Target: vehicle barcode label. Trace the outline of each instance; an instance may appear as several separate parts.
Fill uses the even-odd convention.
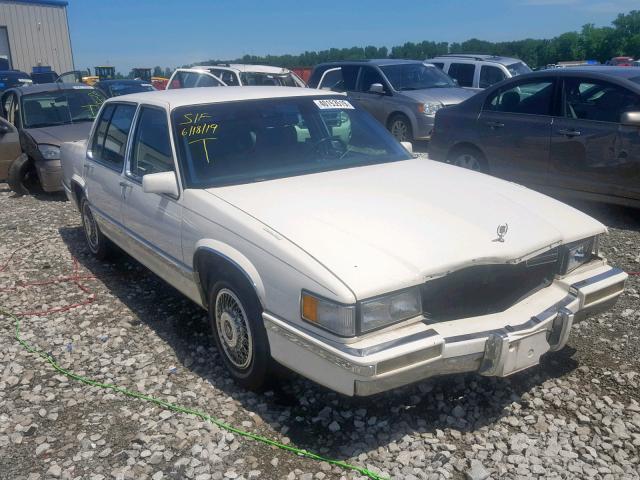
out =
[[[354,109],[354,106],[350,102],[346,100],[334,99],[324,99],[320,100],[314,100],[314,102],[318,107],[320,109]]]

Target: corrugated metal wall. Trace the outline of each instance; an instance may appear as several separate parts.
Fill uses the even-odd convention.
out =
[[[62,6],[31,4],[0,0],[0,27],[7,26],[12,65],[14,69],[18,69],[30,73],[33,66],[42,65],[49,65],[59,74],[73,69],[73,63],[68,26],[66,8]]]

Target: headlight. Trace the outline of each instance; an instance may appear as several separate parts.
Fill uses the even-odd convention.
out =
[[[416,287],[399,292],[378,297],[361,302],[361,331],[365,332],[420,315],[422,311],[421,300],[419,288]]]
[[[344,305],[324,299],[303,291],[301,302],[301,310],[302,318],[311,323],[326,329],[341,336],[353,336],[357,333],[355,327],[356,321],[356,310],[354,305]]]
[[[444,106],[442,103],[438,102],[427,102],[420,106],[419,107],[420,112],[426,115],[433,116],[438,110]]]
[[[39,144],[38,148],[41,154],[45,160],[55,160],[60,159],[60,148],[57,146],[45,144]]]
[[[595,236],[568,244],[562,246],[562,265],[560,271],[561,274],[567,274],[584,264],[590,261],[599,254],[599,237]]]

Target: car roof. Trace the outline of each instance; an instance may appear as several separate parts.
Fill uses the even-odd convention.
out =
[[[265,73],[282,74],[291,72],[287,68],[266,65],[244,64],[237,64],[219,63],[221,64],[205,65],[199,65],[184,69],[179,70],[206,70],[212,68],[227,68],[234,69],[241,72],[252,72]]]
[[[640,69],[637,67],[606,66],[602,65],[603,66],[583,66],[567,67],[556,69],[552,69],[553,72],[562,75],[571,75],[575,73],[580,73],[601,74],[604,76],[613,76],[623,78],[629,78],[640,77]]]
[[[21,75],[30,76],[29,74],[23,71],[17,70],[0,70],[0,75],[9,75],[7,74]]]
[[[438,59],[463,59],[479,61],[483,61],[502,64],[507,65],[518,62],[522,62],[522,60],[517,58],[501,56],[486,54],[447,54],[443,55],[439,55],[426,60],[426,61]]]
[[[71,83],[54,82],[50,83],[35,84],[26,86],[16,87],[9,89],[17,92],[20,94],[26,94],[47,92],[61,90],[67,90],[74,89],[74,87],[82,87],[85,89],[92,89],[94,88],[83,83]]]
[[[317,96],[346,96],[346,95],[334,92],[307,88],[271,86],[265,87],[253,86],[249,87],[243,86],[231,86],[227,87],[210,87],[175,89],[136,93],[110,98],[107,102],[119,102],[126,101],[149,104],[166,107],[173,109],[181,106],[236,101],[254,100],[276,98],[283,98]]]
[[[318,67],[323,66],[332,66],[355,65],[369,64],[377,66],[394,65],[401,64],[405,64],[426,63],[422,60],[400,59],[365,59],[363,60],[355,60],[341,61],[327,62],[317,65]]]

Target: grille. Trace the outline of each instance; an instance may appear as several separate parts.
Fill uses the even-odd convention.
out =
[[[424,284],[421,291],[422,295],[423,310],[428,318],[433,321],[443,321],[490,314],[501,312],[509,308],[525,297],[551,284],[558,269],[558,253],[556,249],[518,264],[497,264],[473,266],[452,273],[441,278],[430,281]]]

